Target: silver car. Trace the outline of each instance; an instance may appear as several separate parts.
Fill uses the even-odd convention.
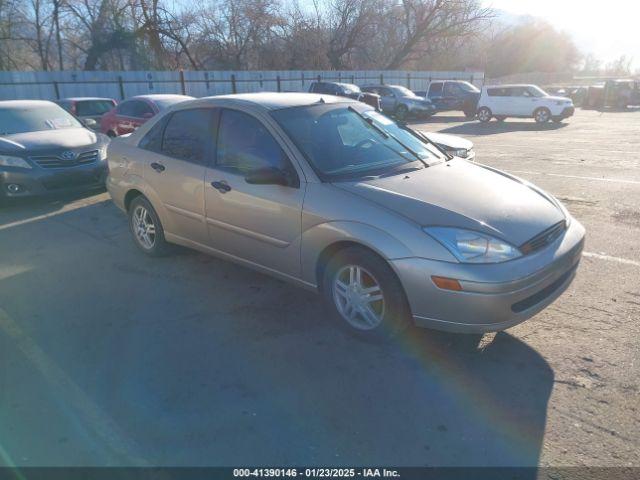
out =
[[[115,204],[127,213],[134,242],[145,254],[163,255],[171,242],[240,263],[323,294],[335,317],[342,323],[368,335],[393,335],[412,322],[421,326],[459,332],[484,332],[501,330],[528,319],[554,301],[571,283],[581,257],[585,230],[556,199],[531,184],[500,171],[445,154],[420,133],[396,123],[366,105],[346,98],[315,94],[261,93],[204,98],[177,104],[139,128],[131,136],[112,141],[108,150],[109,174],[107,185]]]

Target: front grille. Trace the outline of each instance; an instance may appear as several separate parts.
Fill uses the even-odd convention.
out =
[[[53,155],[36,156],[30,157],[34,162],[40,166],[47,169],[58,168],[66,168],[90,164],[96,162],[98,159],[98,150],[92,150],[79,153],[75,159],[69,160],[63,158],[59,156]]]
[[[563,233],[566,228],[566,221],[561,221],[537,235],[519,247],[520,251],[524,254],[532,253],[543,248],[547,245],[551,243]]]

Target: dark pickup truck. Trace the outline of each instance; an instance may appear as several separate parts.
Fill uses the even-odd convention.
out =
[[[427,91],[415,91],[416,95],[428,98],[432,102],[438,111],[462,111],[468,119],[475,117],[477,103],[480,97],[480,90],[469,82],[457,80],[442,80],[431,82]]]

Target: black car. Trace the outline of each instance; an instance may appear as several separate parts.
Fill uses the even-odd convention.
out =
[[[0,101],[0,199],[10,197],[23,197],[103,186],[105,182],[107,173],[106,150],[109,140],[106,136],[88,129],[77,119],[55,103],[47,101],[17,100],[15,101]]]
[[[316,93],[327,94],[355,99],[368,104],[380,111],[380,96],[374,93],[368,92],[363,92],[358,85],[338,82],[326,82],[320,81],[318,82],[311,82],[309,89],[309,93]]]
[[[475,116],[477,104],[480,97],[480,90],[469,82],[457,80],[442,80],[431,82],[427,91],[416,91],[416,95],[428,98],[435,106],[438,111],[463,111],[466,117],[471,118]]]

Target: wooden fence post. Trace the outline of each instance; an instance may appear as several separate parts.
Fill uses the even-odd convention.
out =
[[[276,78],[277,84],[277,92],[281,92],[281,80],[279,75],[278,74]]]
[[[232,88],[232,92],[233,94],[237,93],[236,79],[235,74],[232,74],[231,77]]]
[[[179,71],[179,76],[180,80],[181,88],[182,95],[186,95],[186,88],[185,81],[184,72],[181,68]]]
[[[57,81],[53,81],[53,85],[55,93],[56,99],[60,99],[60,95],[58,82]]]
[[[383,85],[384,85],[384,77],[382,73],[380,75],[380,84]]]
[[[120,99],[123,100],[125,99],[125,93],[123,79],[121,75],[119,76],[118,77],[118,83],[119,87]]]

